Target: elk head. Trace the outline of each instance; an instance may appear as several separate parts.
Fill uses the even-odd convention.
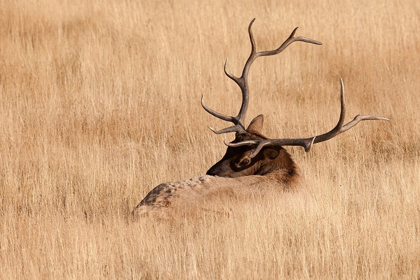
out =
[[[224,66],[224,73],[240,87],[242,94],[242,104],[239,112],[237,116],[226,116],[211,109],[204,105],[202,96],[201,104],[206,111],[212,115],[225,121],[232,122],[233,126],[228,127],[218,131],[210,128],[214,133],[219,134],[232,132],[236,132],[235,139],[230,143],[226,144],[228,147],[224,157],[207,171],[207,175],[214,175],[224,177],[236,177],[252,175],[264,175],[277,172],[283,173],[282,180],[287,180],[296,175],[296,166],[291,157],[283,147],[286,146],[300,146],[304,148],[307,153],[310,150],[313,144],[326,141],[348,130],[363,120],[389,120],[386,118],[367,115],[363,116],[358,115],[351,121],[344,125],[345,112],[344,91],[344,85],[342,79],[340,79],[341,87],[341,111],[339,120],[336,126],[330,131],[326,133],[308,138],[290,139],[270,139],[261,134],[261,130],[263,125],[263,116],[259,115],[251,121],[250,125],[245,129],[244,123],[249,101],[248,75],[250,67],[255,59],[259,57],[276,55],[280,53],[292,43],[297,41],[319,45],[323,43],[304,37],[294,37],[297,28],[295,28],[289,37],[276,50],[263,51],[257,52],[255,42],[251,28],[255,19],[253,19],[249,25],[248,29],[251,45],[251,53],[246,62],[240,77],[237,77],[227,71],[227,60]]]
[[[280,146],[265,147],[259,153],[254,156],[252,156],[255,149],[251,146],[245,145],[241,146],[233,147],[228,147],[224,157],[207,171],[207,175],[215,175],[223,177],[237,177],[251,175],[265,175],[279,169],[285,170],[287,175],[292,176],[297,173],[296,166],[287,151]],[[247,129],[242,133],[236,133],[236,137],[231,144],[238,144],[247,141],[258,141],[268,139],[261,132],[263,124],[263,115],[260,115],[253,119]]]

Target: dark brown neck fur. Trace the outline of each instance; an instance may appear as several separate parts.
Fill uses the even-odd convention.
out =
[[[297,184],[300,178],[299,169],[293,160],[290,155],[285,149],[281,148],[279,151],[279,154],[277,158],[261,166],[261,173],[256,174],[268,176],[288,186],[293,186],[291,185]]]
[[[279,154],[277,158],[262,165],[257,171],[254,175],[267,175],[269,174],[275,177],[280,181],[284,183],[293,182],[298,179],[299,175],[298,168],[295,163],[290,154],[283,148],[265,148],[268,149],[273,149],[278,150]],[[252,135],[250,138],[259,140],[260,139],[266,139],[268,138],[259,132],[251,130],[247,132]],[[244,141],[243,139],[239,141]]]

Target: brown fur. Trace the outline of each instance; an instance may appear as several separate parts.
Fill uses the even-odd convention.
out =
[[[133,211],[133,215],[138,216],[152,215],[169,216],[161,212],[168,208],[173,212],[180,209],[190,208],[211,209],[210,211],[223,212],[229,208],[225,199],[246,200],[256,195],[261,196],[273,189],[281,192],[286,191],[296,191],[300,183],[300,176],[296,165],[287,151],[281,147],[266,147],[246,165],[241,166],[240,162],[247,158],[254,151],[254,147],[243,146],[241,147],[228,147],[224,157],[207,171],[208,175],[181,181],[161,184],[154,188],[140,203]],[[261,132],[263,124],[263,116],[259,114],[251,123],[244,133],[236,135],[234,142],[239,142],[249,140],[267,139]]]

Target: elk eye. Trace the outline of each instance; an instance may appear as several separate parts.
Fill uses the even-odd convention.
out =
[[[251,162],[252,161],[248,158],[244,158],[239,164],[241,166],[246,166],[250,164]]]

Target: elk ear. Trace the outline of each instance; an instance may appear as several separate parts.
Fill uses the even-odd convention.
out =
[[[251,131],[254,132],[261,133],[261,132],[263,125],[264,118],[262,114],[259,115],[253,119],[246,130],[249,132]]]
[[[267,158],[272,160],[278,157],[279,153],[279,151],[275,149],[269,148],[267,148],[263,150],[263,154],[264,158],[266,158],[267,160]]]

